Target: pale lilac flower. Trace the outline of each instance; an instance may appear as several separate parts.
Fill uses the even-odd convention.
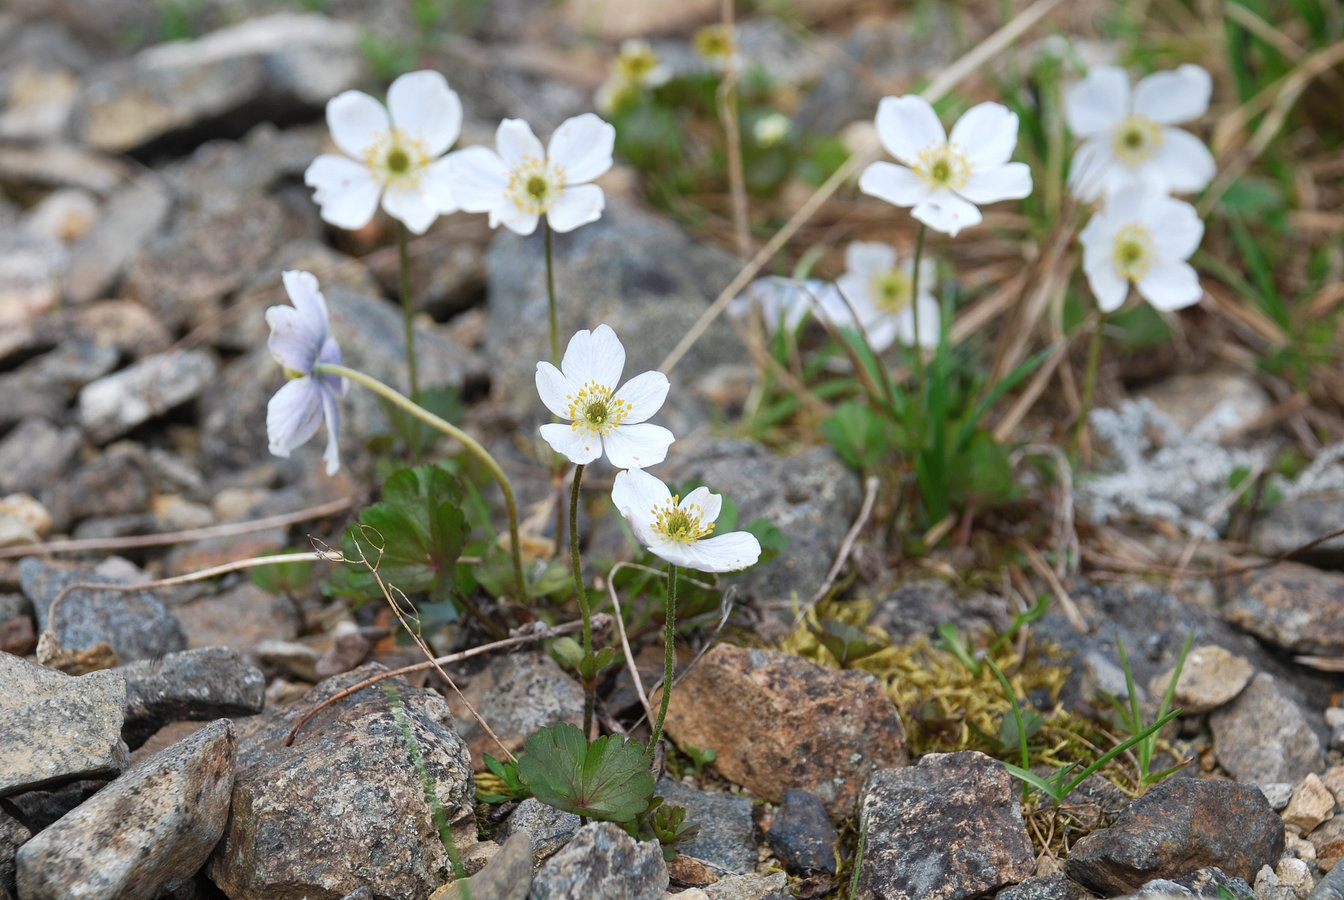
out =
[[[756,537],[749,532],[741,531],[710,537],[722,507],[722,497],[703,487],[696,488],[683,500],[672,494],[662,481],[638,468],[633,468],[617,473],[612,492],[613,503],[630,524],[638,540],[657,556],[677,566],[713,573],[741,570],[753,564],[760,558],[761,547]]]
[[[505,118],[496,131],[497,153],[484,147],[470,147],[448,155],[454,196],[464,211],[488,213],[491,228],[502,224],[519,235],[533,234],[542,215],[546,214],[549,227],[556,232],[567,232],[599,218],[606,202],[601,188],[589,183],[612,167],[615,129],[595,115],[588,113],[564,121],[554,133],[543,155],[542,146],[525,120]]]
[[[848,301],[874,352],[881,353],[896,339],[906,346],[915,345],[915,323],[918,315],[919,344],[926,349],[936,346],[940,336],[940,308],[932,293],[936,277],[936,263],[927,257],[920,259],[918,298],[912,298],[914,268],[912,259],[900,260],[894,248],[886,244],[871,242],[851,242],[846,251],[846,272],[836,280],[837,287]],[[844,320],[838,320],[837,324],[849,324]]]
[[[1192,255],[1202,238],[1204,227],[1192,205],[1160,193],[1156,188],[1133,185],[1121,188],[1107,198],[1104,207],[1095,214],[1079,236],[1084,252],[1084,271],[1101,310],[1107,313],[1119,308],[1128,296],[1130,282],[1156,310],[1171,311],[1198,303],[1203,294],[1196,271],[1185,261]]]
[[[1131,93],[1128,76],[1123,69],[1111,66],[1096,67],[1065,97],[1066,117],[1072,132],[1084,139],[1072,162],[1068,184],[1076,197],[1091,201],[1128,184],[1142,183],[1159,191],[1181,193],[1199,191],[1208,185],[1215,173],[1215,162],[1209,150],[1196,136],[1170,125],[1195,119],[1206,113],[1213,86],[1208,71],[1188,63],[1172,71],[1154,73],[1140,80]]]
[[[337,400],[348,387],[345,378],[311,371],[316,363],[341,364],[341,354],[335,338],[330,334],[326,303],[314,275],[304,271],[284,271],[282,279],[293,306],[273,306],[266,311],[266,320],[271,329],[268,345],[272,355],[283,368],[289,380],[268,402],[267,427],[270,453],[287,458],[292,450],[309,440],[325,420],[328,444],[324,453],[327,474],[332,476],[339,468],[339,415]]]
[[[1018,117],[1004,106],[987,101],[969,109],[953,128],[949,139],[931,104],[915,94],[902,97],[886,97],[880,102],[876,118],[877,133],[883,145],[902,165],[879,161],[866,168],[859,179],[860,190],[901,207],[913,207],[911,215],[931,228],[952,235],[983,220],[977,205],[1026,197],[1033,191],[1031,173],[1027,164],[1009,161],[1017,142]]]
[[[326,117],[333,141],[345,155],[320,154],[305,171],[305,184],[314,188],[323,220],[342,229],[359,229],[370,222],[381,200],[383,209],[417,235],[425,232],[437,216],[457,210],[449,182],[447,164],[441,157],[459,137],[462,119],[461,101],[439,72],[424,70],[401,75],[389,86],[386,108],[370,95],[351,89],[327,102]]]
[[[616,468],[652,466],[664,460],[674,436],[667,428],[645,422],[661,407],[671,386],[662,372],[649,371],[636,376],[617,389],[625,361],[625,350],[611,328],[603,323],[592,331],[578,331],[568,344],[559,369],[545,360],[537,363],[536,385],[544,405],[555,415],[570,422],[542,424],[540,434],[554,450],[576,464],[590,464],[604,453]]]

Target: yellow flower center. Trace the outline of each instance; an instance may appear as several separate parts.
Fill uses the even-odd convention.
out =
[[[283,373],[287,380],[295,380],[300,378],[307,377],[309,373],[306,373],[291,369],[287,367],[283,367]]]
[[[1113,260],[1117,269],[1125,278],[1136,282],[1145,276],[1153,264],[1155,244],[1150,230],[1138,224],[1129,224],[1119,229],[1113,237]]]
[[[1113,149],[1116,157],[1129,166],[1135,166],[1151,158],[1162,142],[1161,128],[1156,122],[1144,116],[1138,115],[1131,115],[1121,123],[1114,133],[1113,140]]]
[[[534,157],[526,157],[520,165],[511,172],[506,192],[517,207],[523,211],[535,214],[542,214],[562,196],[566,185],[563,167],[552,166]]]
[[[614,398],[611,391],[594,381],[588,381],[576,395],[568,395],[569,405],[565,416],[572,420],[572,429],[598,436],[607,435],[621,424],[630,414],[632,407],[628,401]]]
[[[916,162],[915,171],[929,186],[938,189],[956,190],[965,186],[972,173],[972,167],[961,150],[955,145],[934,145],[921,152]]]
[[[623,81],[637,85],[641,84],[646,76],[657,67],[658,58],[651,48],[643,42],[623,46],[616,61],[615,70],[616,76]]]
[[[727,59],[734,51],[734,39],[731,31],[720,24],[704,26],[694,34],[692,41],[694,49],[705,59],[716,62],[721,62]]]
[[[418,183],[421,172],[430,160],[421,140],[397,129],[393,128],[364,150],[364,162],[369,169],[379,176],[384,183],[398,183],[414,186]]]
[[[879,309],[889,313],[896,313],[910,305],[912,284],[906,273],[902,269],[894,268],[874,275],[870,283],[870,288],[876,304]]]
[[[678,507],[679,495],[674,495],[663,507],[655,507],[651,512],[653,519],[653,529],[670,540],[682,543],[693,543],[711,534],[714,528],[714,522],[702,523],[703,513],[699,506],[693,504],[684,508]]]

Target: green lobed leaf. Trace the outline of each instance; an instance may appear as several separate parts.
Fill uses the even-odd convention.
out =
[[[519,778],[539,800],[558,809],[590,818],[621,823],[631,821],[645,811],[655,785],[643,749],[636,743],[615,735],[602,737],[589,744],[578,727],[563,722],[539,731],[528,739],[518,762]]]

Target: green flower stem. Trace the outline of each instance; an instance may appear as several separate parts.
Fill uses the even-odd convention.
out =
[[[397,241],[399,264],[399,281],[406,346],[406,351],[409,379],[409,397],[414,398],[419,397],[419,385],[417,355],[414,336],[408,245],[408,230],[404,224],[398,222],[397,231]],[[413,455],[417,449],[413,447]]]
[[[517,507],[513,492],[507,477],[497,462],[484,447],[460,429],[438,416],[426,410],[384,383],[364,373],[341,365],[318,362],[313,367],[313,371],[347,378],[365,387],[424,422],[459,441],[487,467],[499,485],[503,494],[509,519],[510,541],[517,595],[519,602],[525,601],[527,596],[523,571]]]
[[[669,563],[668,572],[668,585],[666,597],[664,638],[665,642],[665,671],[658,715],[646,750],[646,756],[651,762],[662,734],[664,722],[669,706],[674,677],[675,655],[674,641],[675,637],[676,587],[678,572],[677,565]]]
[[[911,297],[910,302],[913,316],[914,356],[914,375],[916,383],[916,389],[922,396],[925,386],[923,351],[920,339],[918,308],[920,265],[926,234],[927,226],[921,222],[918,227],[914,252],[911,282]]]
[[[569,529],[572,566],[577,600],[582,618],[582,645],[584,657],[589,657],[592,652],[592,640],[591,613],[582,575],[579,547],[578,518],[581,479],[585,466],[579,463],[575,468],[571,488]],[[590,734],[595,702],[596,676],[592,679],[585,678],[583,686],[585,694],[583,728],[585,738]]]
[[[1071,456],[1071,462],[1076,465],[1080,453],[1088,415],[1092,405],[1099,366],[1102,338],[1106,317],[1105,312],[1099,312],[1091,338],[1079,415],[1076,423]]]
[[[559,368],[561,360],[559,354],[557,305],[554,278],[554,271],[552,249],[552,231],[549,226],[549,222],[545,221],[542,226],[544,230],[545,261],[549,315],[549,329],[551,360],[552,364]]]

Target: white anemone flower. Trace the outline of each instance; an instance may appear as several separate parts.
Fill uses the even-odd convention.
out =
[[[280,363],[289,379],[269,401],[266,420],[270,453],[287,458],[293,449],[308,441],[325,421],[328,441],[324,455],[327,475],[333,475],[339,468],[339,413],[336,401],[348,387],[345,378],[311,371],[316,363],[341,364],[341,354],[335,338],[330,334],[327,307],[316,278],[306,271],[284,271],[282,279],[293,306],[273,306],[266,311],[266,320],[271,329],[268,345],[273,357]]]
[[[1156,188],[1133,185],[1115,191],[1079,234],[1084,253],[1083,269],[1101,310],[1107,314],[1123,305],[1132,282],[1140,295],[1158,310],[1169,311],[1193,305],[1204,295],[1196,271],[1186,261],[1199,245],[1205,228],[1193,206],[1159,192]]]
[[[1074,133],[1084,139],[1074,158],[1069,177],[1070,190],[1081,199],[1090,201],[1130,183],[1140,182],[1166,192],[1183,193],[1199,191],[1208,185],[1215,173],[1215,162],[1209,150],[1196,136],[1170,125],[1195,119],[1207,112],[1212,88],[1210,74],[1198,65],[1186,64],[1172,71],[1158,72],[1139,80],[1131,93],[1128,75],[1123,69],[1110,66],[1096,67],[1066,95],[1066,120]]]
[[[1032,176],[1027,164],[1009,161],[1017,142],[1018,116],[999,103],[981,103],[967,111],[947,135],[932,106],[919,95],[887,97],[880,101],[875,124],[882,144],[902,165],[879,161],[868,166],[859,179],[860,190],[901,207],[913,207],[911,215],[931,228],[955,236],[960,230],[983,221],[977,205],[1027,197],[1032,191]]]
[[[673,494],[662,481],[638,468],[632,468],[617,473],[612,492],[613,503],[630,524],[638,540],[657,556],[674,565],[711,573],[736,571],[754,564],[760,558],[761,546],[756,537],[749,532],[739,531],[710,537],[722,507],[722,497],[705,487],[695,488],[684,500]]]
[[[796,331],[808,314],[813,312],[829,321],[844,322],[845,307],[833,284],[819,279],[800,280],[778,276],[768,276],[756,279],[728,305],[728,313],[738,319],[746,319],[753,309],[758,310],[768,333],[775,334],[780,327],[790,332]]]
[[[836,280],[837,287],[848,301],[874,352],[881,353],[896,339],[906,346],[914,346],[917,316],[919,344],[924,348],[936,347],[940,336],[940,308],[932,292],[936,277],[936,263],[927,257],[920,259],[918,297],[912,297],[914,268],[913,259],[901,260],[893,247],[875,242],[852,242],[846,250],[846,272]]]
[[[674,73],[671,67],[661,61],[649,43],[636,37],[623,42],[606,81],[599,88],[594,97],[595,106],[605,114],[609,114],[637,97],[645,91],[650,91],[667,83]]]
[[[469,147],[449,155],[454,196],[465,212],[487,212],[492,229],[501,223],[519,235],[533,234],[543,213],[551,230],[564,233],[599,219],[606,203],[601,187],[588,183],[610,169],[616,129],[591,112],[564,121],[553,135],[544,153],[542,146],[527,123],[520,119],[504,119],[496,131],[497,153],[484,147]]]
[[[401,75],[389,86],[386,108],[373,97],[358,91],[345,91],[328,102],[325,113],[333,141],[345,155],[321,154],[310,164],[304,175],[305,184],[315,189],[314,200],[319,204],[323,220],[340,228],[355,230],[369,224],[381,200],[383,209],[417,235],[425,232],[438,215],[456,211],[445,159],[440,159],[459,137],[463,110],[458,96],[439,72],[424,70]]]
[[[652,466],[664,460],[674,436],[668,429],[645,421],[662,407],[671,386],[664,373],[648,370],[616,389],[625,363],[625,350],[611,328],[604,323],[592,331],[579,330],[568,344],[559,369],[545,360],[537,363],[536,386],[546,408],[569,423],[551,423],[540,426],[541,435],[554,450],[580,466],[594,461],[604,453],[616,468]]]

